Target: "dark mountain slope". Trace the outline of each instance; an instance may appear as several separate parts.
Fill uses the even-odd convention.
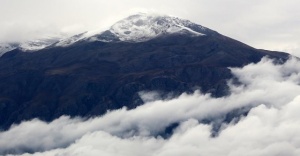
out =
[[[107,43],[98,41],[92,42],[82,41],[68,47],[55,47],[38,51],[34,53],[26,53],[16,50],[4,54],[0,59],[0,124],[2,128],[8,128],[11,124],[37,117],[46,121],[50,121],[62,115],[81,116],[90,116],[102,114],[111,109],[117,109],[123,107],[133,108],[143,103],[138,94],[139,91],[159,91],[163,93],[172,93],[177,95],[183,92],[190,92],[199,87],[201,91],[211,93],[215,96],[222,96],[227,94],[226,80],[232,77],[230,70],[226,67],[240,67],[253,62],[258,62],[262,57],[267,56],[283,61],[288,58],[288,54],[255,49],[239,42],[221,35],[193,37],[183,34],[175,34],[157,38],[144,42],[133,43],[123,42],[111,42]]]

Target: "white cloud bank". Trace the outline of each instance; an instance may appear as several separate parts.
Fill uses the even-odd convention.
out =
[[[184,155],[193,156],[205,155],[214,156],[295,156],[300,156],[300,61],[294,58],[281,65],[274,65],[272,61],[266,58],[256,64],[251,64],[244,67],[231,69],[233,73],[242,84],[238,85],[230,84],[231,95],[220,98],[213,98],[209,95],[196,92],[191,95],[183,94],[177,98],[166,100],[158,100],[151,102],[132,110],[123,109],[110,112],[101,117],[85,120],[79,118],[73,119],[62,117],[50,123],[46,123],[35,119],[15,126],[6,131],[0,133],[0,152],[4,154],[13,152],[25,155],[74,156],[88,155],[123,156],[180,156]],[[219,135],[211,138],[212,125],[199,122],[204,119],[218,120],[231,111],[246,107],[251,109],[247,116],[242,117],[238,122],[223,123]],[[173,123],[180,123],[169,138],[163,138],[157,135]],[[27,151],[34,154],[23,153]]]

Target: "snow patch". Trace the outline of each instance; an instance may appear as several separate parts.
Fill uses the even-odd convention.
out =
[[[180,19],[180,18],[163,15],[151,14],[140,13],[135,15],[130,16],[118,22],[111,26],[108,30],[102,31],[96,30],[98,31],[90,31],[79,34],[72,37],[61,40],[54,46],[60,46],[64,47],[69,46],[79,41],[86,41],[91,42],[95,41],[108,42],[122,41],[129,42],[143,42],[161,36],[171,34],[187,34],[193,36],[201,36],[206,35],[212,31],[200,25],[193,23],[188,20]]]
[[[95,41],[108,42],[116,42],[120,41],[129,42],[142,42],[147,41],[160,36],[172,34],[185,34],[193,36],[202,36],[207,35],[212,32],[212,31],[202,26],[180,18],[163,15],[139,13],[135,15],[130,16],[118,22],[113,25],[107,30],[97,30],[84,32],[80,34],[75,35],[71,37],[62,36],[56,37],[48,37],[36,40],[13,44],[0,44],[0,56],[7,52],[12,50],[18,48],[25,52],[32,52],[43,49],[49,47],[66,47],[74,44],[80,41],[84,41],[91,42]]]
[[[205,28],[199,25],[197,25],[187,20],[180,19],[175,17],[165,16],[152,15],[146,14],[137,14],[120,21],[113,25],[109,30],[117,36],[118,36],[121,41],[126,41],[141,42],[149,40],[157,37],[163,35],[177,33],[186,33],[186,31],[197,36],[206,35],[204,34],[191,29],[190,26],[196,26],[201,27],[201,29],[205,30]]]
[[[64,47],[71,45],[85,38],[86,38],[87,34],[87,32],[83,32],[85,33],[78,34],[73,36],[72,37],[59,40],[56,44],[55,42],[55,46],[59,46]]]
[[[46,38],[42,39],[30,41],[25,42],[20,44],[19,47],[22,51],[31,52],[43,49],[47,47],[48,47],[53,44],[59,40],[59,38]]]
[[[24,52],[32,52],[40,50],[48,47],[59,41],[60,37],[44,37],[44,38],[28,41],[17,43],[0,43],[0,56],[1,56],[5,53],[15,49],[19,49],[23,51]]]
[[[13,50],[17,48],[17,45],[13,44],[5,43],[0,43],[0,56],[1,56],[5,53],[9,51]]]

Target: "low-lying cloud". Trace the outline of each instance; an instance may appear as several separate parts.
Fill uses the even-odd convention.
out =
[[[72,118],[64,116],[50,123],[46,123],[36,119],[13,126],[7,131],[0,132],[0,153],[5,154],[40,155],[90,155],[99,155],[112,156],[123,155],[138,156],[142,155],[157,156],[207,155],[212,156],[274,156],[278,155],[293,156],[300,155],[300,82],[300,61],[293,58],[283,64],[274,64],[272,60],[265,58],[257,64],[250,64],[242,68],[232,68],[231,70],[239,82],[239,84],[228,82],[231,94],[225,97],[215,98],[197,91],[192,94],[183,94],[176,98],[164,100],[151,100],[158,95],[152,93],[148,96],[144,95],[145,100],[152,101],[132,110],[122,109],[109,112],[102,116],[90,119]],[[212,131],[214,123],[222,120],[226,114],[245,108],[251,111],[245,116],[235,116],[240,119],[229,122],[220,123],[220,130],[218,136],[212,137]],[[180,123],[173,130],[172,134],[168,137],[163,137],[159,135],[174,123]],[[212,121],[206,124],[202,121],[208,119]]]

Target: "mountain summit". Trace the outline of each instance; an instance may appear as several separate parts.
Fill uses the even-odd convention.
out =
[[[174,34],[174,33],[189,34],[193,36],[200,36],[205,35],[212,32],[210,30],[202,26],[193,23],[187,20],[180,19],[175,17],[168,16],[164,16],[144,14],[136,14],[138,15],[133,15],[126,18],[120,21],[115,24],[108,30],[96,37],[97,38],[102,39],[107,32],[114,36],[118,39],[122,41],[137,42],[143,42],[163,35]]]
[[[45,48],[54,47],[65,47],[81,41],[88,42],[100,41],[103,42],[117,42],[121,41],[128,42],[143,42],[159,37],[175,34],[183,34],[196,37],[194,36],[214,35],[219,34],[214,31],[200,25],[191,22],[191,21],[182,19],[175,17],[164,15],[152,14],[140,13],[138,14],[132,15],[119,21],[114,24],[107,30],[101,32],[93,31],[89,31],[78,34],[71,37],[64,37],[62,36],[35,40],[31,41],[27,41],[22,43],[14,43],[0,44],[0,56],[5,53],[14,49],[20,48],[19,49],[25,52],[34,52]]]
[[[7,52],[15,49],[19,49],[25,52],[34,52],[45,48],[54,47],[64,47],[69,46],[75,43],[80,41],[91,42],[95,41],[110,42],[116,42],[120,41],[129,42],[144,42],[152,39],[158,37],[174,34],[184,34],[192,36],[201,36],[206,35],[217,34],[216,32],[197,24],[193,23],[188,20],[186,20],[175,17],[164,15],[152,14],[141,13],[132,15],[119,21],[114,24],[107,30],[101,32],[95,31],[89,31],[78,34],[71,37],[61,36],[53,37],[49,37],[18,43],[0,43],[0,56]]]
[[[199,36],[217,34],[217,32],[211,30],[200,25],[193,23],[188,20],[186,20],[175,17],[164,15],[151,14],[139,13],[141,14],[132,15],[124,19],[119,21],[111,26],[108,30],[96,34],[89,32],[85,32],[63,40],[57,43],[56,46],[68,46],[76,42],[81,41],[91,41],[114,42],[118,41],[133,42],[144,42],[152,39],[158,37],[174,34],[184,34],[192,36]]]

